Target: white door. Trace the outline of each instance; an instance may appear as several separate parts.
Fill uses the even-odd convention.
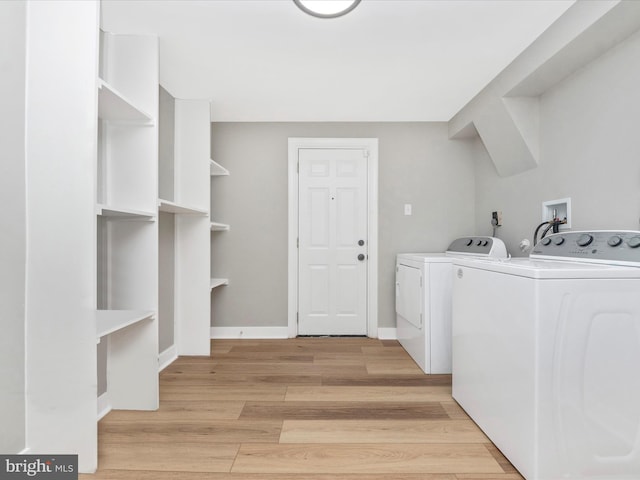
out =
[[[367,190],[368,155],[366,149],[328,148],[298,149],[299,172],[298,267],[298,290],[299,320],[298,331],[299,335],[367,335],[367,281],[368,219]]]

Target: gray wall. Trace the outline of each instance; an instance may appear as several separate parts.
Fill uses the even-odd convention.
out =
[[[543,94],[541,98],[540,136],[541,154],[539,168],[512,177],[500,178],[482,145],[477,141],[476,190],[476,229],[478,233],[490,233],[490,211],[503,210],[504,224],[498,232],[513,255],[522,255],[518,247],[520,240],[526,238],[532,240],[534,229],[541,221],[541,202],[567,197],[572,198],[572,229],[638,229],[640,213],[640,136],[638,130],[640,109],[640,34],[636,34]]]
[[[214,290],[212,297],[212,326],[287,326],[287,142],[289,137],[371,137],[379,140],[379,327],[395,327],[395,304],[394,282],[396,253],[410,251],[443,251],[454,237],[472,233],[475,218],[474,193],[473,141],[448,141],[447,125],[443,123],[212,123],[212,157],[231,171],[230,177],[212,177],[212,220],[231,224],[231,231],[212,234],[212,277],[229,277],[230,286]],[[404,203],[413,203],[413,216],[403,216]]]
[[[0,162],[0,204],[4,206],[0,211],[0,320],[2,327],[0,338],[0,422],[2,433],[0,437],[0,452],[9,454],[22,451],[25,446],[25,277],[26,252],[25,159],[25,69],[26,47],[26,2],[0,2],[0,44],[4,46],[0,51],[0,91],[4,92],[0,112],[0,143],[2,147]]]

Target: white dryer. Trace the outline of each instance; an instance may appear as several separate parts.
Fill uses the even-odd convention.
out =
[[[640,478],[640,232],[560,232],[536,244],[530,257],[498,261],[458,258],[454,260],[453,313],[453,396],[527,480],[590,479],[623,480]]]
[[[452,261],[455,256],[463,256],[505,258],[507,254],[505,245],[499,238],[479,237],[461,237],[453,242],[445,253],[410,253],[397,255],[396,268],[396,305],[397,337],[400,343],[425,373],[432,374],[451,374],[451,309]]]

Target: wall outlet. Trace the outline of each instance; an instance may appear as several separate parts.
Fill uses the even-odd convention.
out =
[[[501,211],[493,211],[492,214],[492,225],[498,226],[502,226],[503,220]]]
[[[412,204],[405,204],[404,207],[404,215],[410,216],[411,214],[412,216]]]

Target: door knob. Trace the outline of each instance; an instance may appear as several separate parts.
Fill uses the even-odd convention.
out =
[[[363,261],[365,259],[365,255],[363,254],[359,254],[357,258],[358,258],[359,261]]]
[[[365,241],[363,240],[359,240],[358,243],[359,246],[363,246],[365,243]]]

